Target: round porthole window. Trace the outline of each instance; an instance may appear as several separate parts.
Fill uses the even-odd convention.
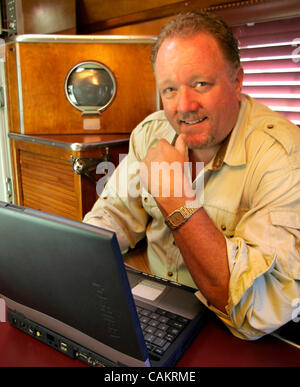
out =
[[[98,113],[107,108],[112,102],[116,93],[116,82],[113,74],[104,64],[94,61],[85,61],[87,62],[82,62],[73,67],[69,72],[66,78],[65,85],[65,94],[70,103],[77,109],[87,114]]]

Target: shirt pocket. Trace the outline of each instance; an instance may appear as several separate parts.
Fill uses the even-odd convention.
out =
[[[285,271],[295,279],[300,280],[300,215],[295,212],[289,211],[270,211],[270,218],[272,226],[276,228],[274,232],[276,238],[275,243],[275,247],[278,254],[278,258]]]
[[[274,226],[281,226],[292,229],[298,230],[298,234],[300,231],[300,215],[294,212],[288,211],[271,211],[270,214],[271,221]]]

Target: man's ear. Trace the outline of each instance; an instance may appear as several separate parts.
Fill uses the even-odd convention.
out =
[[[244,75],[244,71],[242,67],[240,67],[236,70],[235,75],[235,80],[234,78],[235,84],[236,94],[239,101],[241,100],[241,91],[243,84]]]

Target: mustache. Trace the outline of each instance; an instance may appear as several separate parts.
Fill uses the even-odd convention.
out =
[[[202,119],[207,116],[203,113],[204,114],[200,114],[196,111],[191,111],[187,112],[178,114],[178,120],[181,121],[186,121],[190,120],[191,121],[202,120]]]

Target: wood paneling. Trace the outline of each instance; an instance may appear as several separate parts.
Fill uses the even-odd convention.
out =
[[[76,219],[80,210],[79,202],[80,198],[75,188],[75,176],[69,162],[40,154],[21,150],[20,153],[20,170],[22,183],[23,205],[32,208],[37,208],[41,210],[71,218]]]
[[[12,158],[14,175],[15,197],[15,202],[20,205],[24,205],[36,209],[73,219],[82,220],[83,216],[91,209],[97,198],[96,184],[85,175],[79,175],[74,172],[72,168],[71,157],[100,158],[106,153],[106,147],[109,147],[110,160],[117,166],[119,161],[119,153],[126,154],[128,151],[128,137],[123,139],[123,141],[118,141],[116,136],[112,136],[112,141],[110,145],[108,138],[98,140],[98,146],[91,136],[88,140],[83,138],[82,143],[91,143],[91,147],[84,150],[77,151],[63,148],[58,144],[54,145],[38,144],[39,138],[35,136],[35,142],[26,140],[11,139]],[[64,135],[64,141],[74,143],[73,139]],[[96,180],[102,177],[98,175],[95,175]],[[105,146],[101,147],[101,140]],[[81,140],[77,137],[76,141]]]
[[[66,98],[64,88],[66,76],[73,66],[83,61],[90,60],[98,61],[107,65],[114,74],[117,84],[117,94],[112,104],[102,113],[100,130],[88,131],[92,133],[130,133],[137,124],[149,114],[156,110],[156,85],[150,61],[150,56],[152,44],[119,44],[81,43],[20,43],[20,62],[22,78],[22,85],[24,128],[26,134],[81,133],[86,132],[83,127],[83,118],[80,111],[75,109]]]
[[[238,1],[232,0],[199,0],[177,1],[163,2],[157,5],[153,3],[152,7],[144,2],[140,2],[140,8],[132,7],[130,1],[125,2],[128,6],[122,11],[115,11],[113,15],[105,9],[107,2],[101,2],[96,9],[95,1],[91,0],[84,0],[84,6],[85,12],[83,12],[82,17],[77,17],[77,32],[82,34],[99,32],[110,29],[154,20],[172,16],[178,13],[197,9],[206,10],[216,11],[225,9],[251,5],[259,3],[269,2],[272,0],[242,0]],[[115,0],[114,5],[116,8],[118,2],[124,2],[121,0]],[[93,17],[89,16],[93,13]]]
[[[118,0],[108,1],[106,0],[99,2],[99,0],[76,0],[77,18],[77,26],[86,25],[119,17],[130,14],[136,14],[136,13],[148,10],[152,10],[156,8],[182,2],[178,0],[149,0],[145,1],[137,0]]]
[[[153,1],[141,2],[137,5],[135,1],[131,5],[131,1],[114,0],[114,5],[109,12],[106,8],[107,2],[96,2],[93,0],[86,0],[84,1],[79,1],[79,4],[83,3],[81,8],[86,12],[77,12],[77,32],[80,33],[94,33],[93,32],[141,22],[169,16],[186,10],[197,9],[208,7],[222,3],[237,3],[237,1],[227,0],[199,0],[177,1],[165,1],[159,2]],[[125,5],[117,10],[118,3]]]
[[[228,24],[234,26],[252,22],[257,22],[296,17],[300,15],[300,4],[299,0],[287,0],[283,2],[282,0],[260,0],[220,1],[216,2],[197,0],[190,0],[168,5],[149,10],[142,8],[139,12],[131,13],[129,11],[121,16],[117,16],[103,20],[94,21],[90,24],[78,25],[77,29],[79,33],[103,34],[122,35],[157,35],[168,20],[172,18],[176,13],[197,9],[202,9],[211,11],[222,16]],[[145,3],[143,2],[141,8]]]
[[[19,0],[21,4],[22,12],[18,21],[18,34],[35,34],[33,33],[43,34],[56,33],[61,31],[72,30],[76,28],[76,0],[70,0]]]

